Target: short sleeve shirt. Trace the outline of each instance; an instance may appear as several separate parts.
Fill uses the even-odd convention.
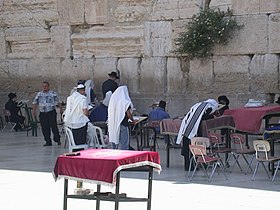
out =
[[[53,111],[58,103],[58,97],[56,93],[56,92],[49,90],[51,91],[45,92],[41,91],[37,93],[37,94],[34,99],[32,104],[38,104],[39,106],[39,111],[42,112],[48,112]]]

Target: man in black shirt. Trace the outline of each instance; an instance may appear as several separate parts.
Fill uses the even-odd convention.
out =
[[[112,72],[108,74],[109,78],[108,80],[107,78],[107,80],[103,82],[102,87],[103,98],[105,98],[106,94],[107,93],[105,92],[112,91],[112,94],[118,87],[118,85],[116,81],[114,80],[119,79],[119,77],[116,72]]]

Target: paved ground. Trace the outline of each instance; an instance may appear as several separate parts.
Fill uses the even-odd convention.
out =
[[[165,168],[165,152],[163,142],[159,142],[159,149],[163,169],[160,175],[155,174],[153,185],[152,204],[152,210],[171,209],[176,205],[176,209],[183,209],[192,208],[201,209],[205,208],[210,209],[231,209],[246,210],[250,209],[259,210],[278,209],[280,194],[280,172],[273,184],[268,178],[261,167],[254,182],[251,180],[252,173],[245,175],[240,172],[237,167],[232,173],[227,173],[228,181],[222,175],[215,174],[211,183],[208,183],[206,178],[200,170],[192,182],[187,181],[187,173],[183,169],[183,160],[178,149],[172,150],[171,157],[170,168]],[[52,176],[52,171],[57,156],[67,151],[63,146],[64,141],[61,146],[43,147],[44,142],[39,129],[39,137],[26,136],[26,132],[12,132],[6,130],[0,133],[0,195],[1,199],[0,210],[14,210],[18,209],[39,210],[62,210],[63,194],[63,181],[59,179],[56,183]],[[123,174],[121,181],[121,192],[125,192],[130,196],[144,196],[146,192],[147,181],[142,173]],[[95,201],[79,200],[69,200],[69,210],[81,209],[86,210],[95,209]],[[135,210],[146,209],[145,203],[120,203],[120,210]],[[113,203],[109,202],[101,202],[101,209],[108,210],[114,208]],[[95,185],[85,183],[84,187],[95,190]],[[76,182],[70,182],[70,192],[74,190]],[[279,154],[280,145],[277,143],[277,153]],[[108,188],[105,189],[109,191],[114,189]]]

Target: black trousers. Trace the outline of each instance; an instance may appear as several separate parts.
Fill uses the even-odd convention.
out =
[[[190,155],[189,145],[191,141],[187,137],[183,137],[183,142],[182,147],[181,154],[184,158],[184,167],[185,171],[188,171],[189,169],[190,161],[191,153]],[[194,165],[192,165],[191,168],[192,171],[194,169]]]
[[[73,137],[76,145],[85,144],[86,144],[87,140],[87,123],[86,125],[80,128],[76,129],[72,129]]]
[[[47,144],[52,144],[51,135],[51,130],[53,134],[53,139],[55,142],[59,142],[60,141],[60,137],[57,125],[57,115],[56,110],[52,110],[54,111],[46,112],[40,112],[39,116],[40,124],[42,128],[42,132],[45,140]]]

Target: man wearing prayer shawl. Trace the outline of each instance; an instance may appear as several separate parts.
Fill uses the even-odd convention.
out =
[[[132,113],[133,107],[133,105],[129,96],[127,86],[120,86],[115,90],[110,99],[109,105],[108,108],[108,124],[109,142],[113,143],[114,148],[114,144],[118,149],[124,150],[128,150],[129,148],[129,138],[128,119],[132,120],[133,121]]]
[[[214,117],[212,114],[216,111],[218,107],[218,103],[213,99],[208,99],[208,100],[197,103],[192,106],[182,121],[177,138],[176,144],[181,144],[182,141],[182,149],[181,153],[184,157],[185,163],[185,170],[188,170],[189,166],[189,145],[191,138],[196,137],[194,136],[199,136],[198,131],[199,133],[199,127],[201,123],[202,120],[205,120],[210,119]]]

